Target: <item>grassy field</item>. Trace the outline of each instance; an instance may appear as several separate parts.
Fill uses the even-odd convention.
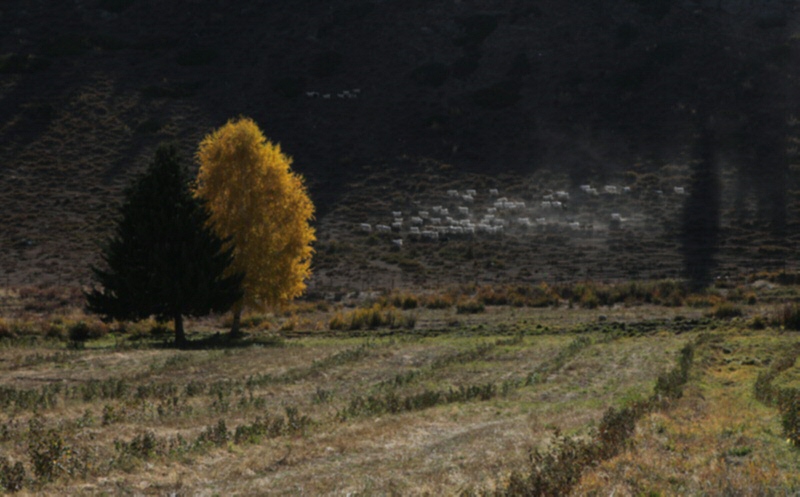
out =
[[[800,451],[786,440],[780,407],[758,392],[766,384],[776,392],[799,386],[797,332],[785,329],[776,317],[781,304],[770,303],[794,291],[793,287],[778,287],[746,303],[707,307],[641,304],[605,306],[561,304],[544,307],[489,305],[467,311],[457,306],[401,308],[410,296],[363,302],[300,304],[282,313],[248,317],[248,336],[241,342],[227,343],[215,334],[224,331],[224,318],[195,321],[190,327],[196,348],[180,351],[169,347],[170,331],[151,322],[108,328],[75,310],[20,311],[0,321],[0,483],[18,495],[463,495],[513,493],[520,483],[577,474],[566,487],[577,495],[778,495],[800,491]],[[354,312],[394,312],[396,328],[330,330],[335,315],[352,325]],[[609,422],[615,413],[631,414],[631,424]],[[85,331],[80,342],[73,340],[76,327]],[[7,303],[20,293],[6,293]]]

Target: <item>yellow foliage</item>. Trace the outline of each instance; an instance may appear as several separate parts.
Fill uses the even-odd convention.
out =
[[[206,201],[211,214],[210,221],[218,234],[225,238],[230,237],[234,245],[234,261],[230,268],[232,272],[245,272],[243,306],[258,308],[273,306],[301,295],[306,287],[304,281],[310,276],[310,264],[313,251],[311,244],[315,239],[314,229],[308,223],[313,218],[314,207],[308,195],[302,176],[291,171],[291,158],[282,153],[279,144],[274,144],[267,139],[252,119],[242,117],[231,121],[204,138],[197,153],[200,166],[195,194]]]

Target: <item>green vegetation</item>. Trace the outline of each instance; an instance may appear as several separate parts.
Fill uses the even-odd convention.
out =
[[[240,273],[226,274],[232,260],[233,247],[223,248],[223,241],[215,235],[209,226],[209,216],[203,203],[192,195],[174,145],[161,145],[147,171],[127,191],[126,200],[120,210],[120,219],[115,232],[103,252],[104,268],[92,268],[98,286],[87,294],[88,309],[109,319],[140,320],[153,316],[162,321],[173,320],[176,344],[181,347],[186,345],[183,323],[183,315],[201,316],[214,312],[225,312],[242,297],[241,283],[244,276]],[[78,324],[69,333],[74,343],[82,343],[89,338],[89,327]]]

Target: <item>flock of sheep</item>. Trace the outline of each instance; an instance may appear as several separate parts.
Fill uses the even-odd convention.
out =
[[[484,196],[473,189],[468,189],[463,192],[456,190],[446,190],[446,200],[442,204],[410,211],[391,211],[391,221],[376,224],[358,223],[356,229],[364,234],[375,233],[390,240],[395,247],[402,248],[405,240],[431,242],[456,238],[465,238],[477,236],[496,236],[511,231],[522,233],[531,229],[546,230],[567,230],[587,232],[594,232],[594,220],[581,222],[572,214],[571,202],[575,196],[592,197],[610,197],[631,194],[631,188],[606,185],[600,190],[590,185],[580,185],[580,191],[573,194],[563,190],[553,191],[543,195],[532,206],[523,201],[500,196],[498,189],[489,189]],[[618,212],[611,212],[606,221],[608,228],[617,228],[627,220]],[[687,195],[684,187],[674,187],[673,195]],[[655,195],[664,195],[660,190]]]

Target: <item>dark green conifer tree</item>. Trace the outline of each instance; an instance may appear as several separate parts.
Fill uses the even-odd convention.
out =
[[[193,196],[175,146],[162,144],[157,150],[153,161],[147,170],[126,192],[125,200],[120,210],[120,219],[102,254],[103,268],[91,267],[98,286],[86,294],[88,309],[109,319],[138,320],[153,316],[160,321],[174,320],[176,346],[184,347],[186,343],[182,316],[200,316],[215,312],[224,312],[242,298],[242,274],[224,275],[232,260],[232,247],[223,250],[224,242],[207,226],[208,214],[201,200]]]

